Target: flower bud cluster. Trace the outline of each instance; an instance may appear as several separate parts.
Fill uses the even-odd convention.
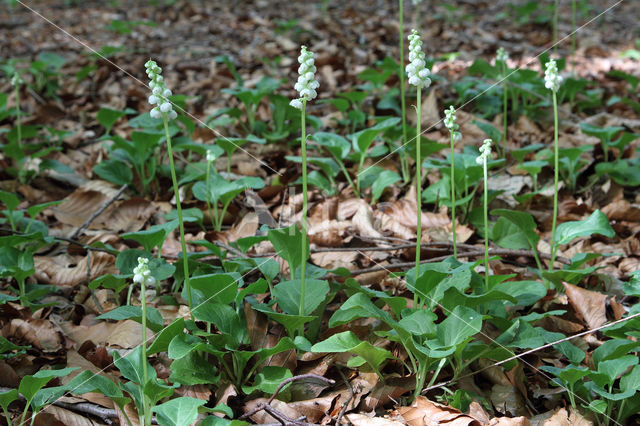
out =
[[[143,284],[147,286],[153,286],[156,282],[155,277],[151,276],[151,272],[148,265],[149,262],[149,258],[138,257],[138,265],[133,269],[134,277],[133,279],[134,283],[138,283]]]
[[[432,83],[429,77],[430,72],[426,67],[425,55],[422,49],[422,42],[415,28],[408,37],[410,42],[409,49],[409,59],[410,63],[406,66],[406,71],[408,75],[408,80],[409,84],[419,87],[427,87]]]
[[[546,63],[545,78],[544,76],[545,83],[545,87],[553,92],[557,92],[559,88],[562,83],[563,79],[559,74],[556,62],[552,58]]]
[[[298,109],[302,109],[302,101],[309,101],[316,98],[317,94],[316,90],[319,86],[319,82],[315,78],[316,67],[314,63],[314,54],[310,51],[307,50],[306,46],[301,46],[301,53],[297,60],[300,64],[298,71],[299,76],[294,88],[300,93],[300,98],[294,99],[290,102],[290,105]]]
[[[445,116],[444,123],[447,128],[450,132],[454,140],[455,141],[459,141],[462,136],[459,131],[459,126],[456,122],[455,108],[451,105],[448,110],[444,110]]]
[[[477,164],[482,165],[487,161],[491,154],[491,145],[493,141],[490,139],[486,139],[483,141],[483,145],[479,148],[480,152],[480,154],[476,159]]]
[[[505,62],[508,60],[509,56],[505,49],[502,47],[501,47],[497,50],[496,55],[496,60],[499,62]]]
[[[150,116],[153,118],[161,118],[165,116],[169,119],[175,119],[178,115],[173,109],[172,103],[167,98],[172,95],[171,89],[167,89],[161,74],[162,70],[153,60],[150,60],[145,63],[146,72],[150,80],[149,86],[152,90],[152,95],[149,96],[148,101],[151,105],[157,105],[150,112]]]
[[[216,156],[214,152],[210,150],[207,150],[206,155],[206,161],[210,163],[215,161],[216,160]]]
[[[13,87],[17,87],[24,83],[24,82],[18,73],[16,73],[18,72],[14,73],[10,81],[10,82]]]

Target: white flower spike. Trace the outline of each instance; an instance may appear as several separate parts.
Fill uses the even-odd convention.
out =
[[[138,265],[133,269],[134,277],[133,279],[134,283],[138,283],[143,284],[143,283],[147,286],[151,286],[155,285],[156,280],[152,275],[148,265],[149,261],[149,258],[138,257]]]
[[[493,141],[490,139],[486,139],[483,141],[483,145],[479,148],[480,152],[480,155],[476,158],[476,162],[480,165],[482,165],[487,161],[491,154],[491,145]]]
[[[422,42],[415,28],[408,37],[410,42],[409,49],[409,59],[410,63],[406,66],[406,70],[408,77],[409,84],[419,87],[428,87],[431,83],[430,77],[430,72],[426,67],[425,55],[422,49]]]
[[[303,106],[303,101],[309,101],[317,97],[317,91],[319,84],[315,77],[316,68],[314,62],[314,53],[308,50],[306,46],[301,46],[301,53],[297,60],[300,64],[298,71],[299,76],[294,88],[299,92],[300,98],[291,100],[290,105],[301,110]]]
[[[559,88],[562,83],[563,79],[559,74],[558,70],[557,65],[554,59],[550,59],[546,64],[545,77],[545,87],[554,92],[558,92]]]
[[[505,62],[508,60],[509,56],[505,49],[502,47],[501,47],[497,50],[496,55],[496,60],[500,62]]]
[[[172,95],[171,89],[167,89],[161,74],[162,70],[153,60],[150,60],[145,63],[146,73],[150,79],[149,86],[152,90],[152,95],[149,96],[148,101],[151,105],[157,105],[150,112],[150,116],[157,119],[162,118],[164,114],[169,119],[175,119],[178,115],[173,109],[172,103],[167,98]]]
[[[459,141],[462,136],[459,131],[459,126],[456,122],[455,108],[451,105],[448,109],[444,111],[445,115],[444,123],[447,128],[453,136],[454,141]]]
[[[14,73],[14,74],[11,79],[10,82],[13,87],[17,87],[24,83],[24,82],[18,73]]]

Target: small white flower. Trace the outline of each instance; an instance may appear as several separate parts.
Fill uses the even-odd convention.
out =
[[[155,107],[150,112],[150,116],[155,119],[166,117],[169,119],[174,119],[177,117],[177,113],[173,110],[173,106],[167,98],[172,95],[171,90],[167,88],[161,75],[162,69],[153,60],[149,60],[145,64],[147,74],[150,79],[149,86],[152,90],[152,94],[148,99],[149,104],[154,105],[160,105]]]
[[[25,83],[24,82],[18,73],[14,73],[11,79],[10,83],[12,86],[17,87],[23,83]]]
[[[505,62],[508,60],[509,56],[505,49],[502,47],[501,47],[497,50],[496,55],[496,60],[500,62]]]
[[[452,136],[454,141],[459,141],[463,137],[459,131],[459,126],[456,122],[455,108],[451,105],[448,109],[444,111],[445,115],[444,123],[447,128],[450,132]]]
[[[545,82],[545,87],[554,92],[558,92],[559,88],[562,83],[563,79],[559,74],[556,62],[552,58],[546,63],[545,78],[544,76]]]
[[[319,82],[316,80],[315,75],[316,69],[314,61],[314,54],[307,50],[306,46],[301,46],[301,55],[297,58],[300,65],[298,69],[299,76],[297,81],[294,86],[295,90],[299,92],[301,98],[290,101],[290,105],[301,110],[303,105],[302,100],[309,101],[317,97],[316,89],[319,89]]]
[[[480,154],[476,159],[477,164],[482,165],[487,161],[491,154],[491,145],[493,141],[490,139],[485,139],[482,146],[479,148]]]
[[[409,58],[410,62],[406,67],[406,71],[408,75],[408,83],[417,87],[427,87],[431,84],[430,75],[430,71],[426,68],[425,55],[421,48],[422,42],[416,30],[412,30],[412,34],[408,36],[410,42],[409,49]]]
[[[143,284],[150,286],[154,285],[156,281],[152,275],[148,265],[149,259],[141,257],[138,257],[138,264],[133,270],[134,275],[133,282]]]
[[[207,162],[211,162],[215,161],[216,157],[214,153],[212,151],[208,150],[207,149],[206,156],[206,160]]]

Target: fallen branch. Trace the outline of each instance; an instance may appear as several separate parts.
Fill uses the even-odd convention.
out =
[[[281,413],[270,405],[284,386],[295,381],[307,379],[313,379],[325,382],[330,385],[334,385],[335,381],[313,373],[309,373],[291,377],[281,382],[276,389],[272,396],[268,399],[266,403],[260,403],[252,410],[239,417],[239,421],[250,417],[263,410],[265,410],[284,425],[308,425],[308,423],[304,422],[300,419],[291,419]]]

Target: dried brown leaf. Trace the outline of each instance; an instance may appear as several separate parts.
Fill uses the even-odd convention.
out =
[[[603,324],[607,321],[606,314],[606,295],[598,292],[587,290],[571,284],[562,282],[570,302],[574,309],[583,319],[590,328],[595,328]]]
[[[3,337],[17,344],[29,344],[45,352],[56,352],[64,348],[65,339],[59,329],[50,321],[45,319],[37,319],[25,320],[18,318],[14,318],[9,324],[4,326],[1,333]]]
[[[418,396],[411,405],[397,408],[394,412],[399,414],[407,422],[409,426],[433,426],[438,425],[461,426],[471,425],[476,426],[480,426],[480,423],[472,417],[462,413],[457,409],[433,402],[422,396]]]
[[[61,255],[53,257],[34,256],[34,261],[35,275],[41,282],[53,284],[59,286],[74,286],[87,281],[88,263],[88,256],[77,258],[66,255]],[[90,277],[93,279],[101,275],[109,273],[117,273],[115,266],[115,257],[110,254],[102,252],[93,252],[90,257]]]

